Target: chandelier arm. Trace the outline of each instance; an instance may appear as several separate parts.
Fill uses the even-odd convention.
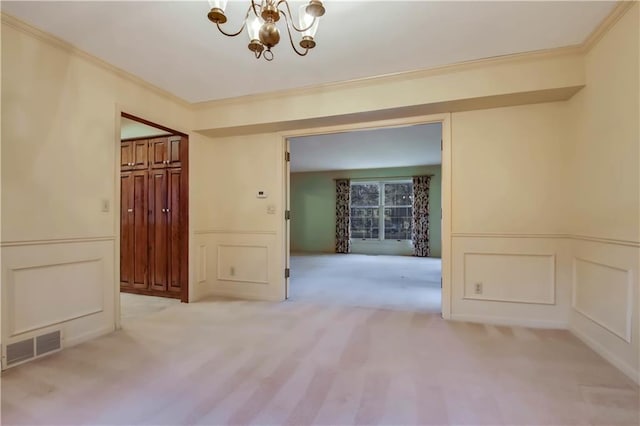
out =
[[[277,4],[278,9],[282,3],[283,4],[284,4],[287,10],[290,17],[291,23],[291,25],[295,31],[302,33],[312,28],[316,21],[317,17],[313,17],[313,19],[308,27],[304,28],[298,28],[293,21],[293,15],[290,9],[290,8],[289,4],[287,0],[279,0]],[[278,11],[286,17],[284,10],[280,10]]]
[[[228,33],[224,31],[221,27],[219,23],[216,23],[217,27],[220,32],[226,36],[230,37],[234,37],[237,36],[242,33],[242,32],[246,26],[246,22],[250,12],[251,12],[252,6],[250,6],[249,6],[243,20],[243,23],[241,27],[237,32],[233,33]],[[253,5],[254,0],[252,0],[252,5]]]
[[[308,48],[305,48],[304,52],[302,53],[298,51],[294,44],[290,26],[290,19],[285,12],[281,10],[280,12],[285,18],[287,31],[292,49],[300,56],[306,56],[309,50]]]
[[[259,14],[257,9],[261,9],[261,7],[260,5],[256,5],[255,0],[251,0],[251,5],[250,3],[249,9],[246,15],[245,20],[247,19],[250,12],[252,9],[256,17],[260,17],[260,14]]]
[[[219,23],[216,23],[218,30],[224,35],[229,37],[233,37],[237,36],[242,33],[246,25],[243,21],[243,24],[239,30],[237,32],[233,33],[228,33],[226,32],[221,28]]]

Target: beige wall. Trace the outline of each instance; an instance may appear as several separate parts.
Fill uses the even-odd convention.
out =
[[[569,326],[579,336],[621,369],[639,381],[640,367],[640,320],[638,312],[638,303],[640,296],[640,104],[640,6],[636,3],[586,56],[585,65],[587,86],[569,102],[573,117],[575,136],[570,151],[571,191],[568,195],[570,219],[567,223],[568,232],[575,235],[591,237],[589,241],[578,239],[573,240],[573,287],[574,295]]]
[[[191,129],[191,112],[187,107],[105,67],[46,35],[3,16],[2,34],[2,192],[2,217],[1,230],[2,254],[2,345],[54,329],[62,329],[66,346],[114,329],[116,318],[118,278],[117,224],[119,207],[116,183],[120,109],[180,130]],[[109,203],[109,212],[101,212],[103,199]]]
[[[566,208],[566,147],[570,142],[571,135],[566,102],[551,103],[465,112],[452,114],[452,296],[452,317],[463,320],[566,328],[570,303],[569,259],[566,244],[562,239]],[[475,294],[476,283],[482,283],[483,293]]]

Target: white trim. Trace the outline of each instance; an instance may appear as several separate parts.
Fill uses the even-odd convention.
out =
[[[216,234],[240,234],[247,235],[245,234],[260,235],[275,235],[278,233],[275,231],[263,231],[241,230],[234,230],[214,229],[209,230],[198,230],[193,233],[197,235]]]
[[[638,385],[640,385],[640,371],[636,370],[631,366],[616,356],[613,352],[609,351],[606,347],[590,337],[586,334],[571,326],[568,330],[585,344],[611,364],[617,368]]]
[[[10,247],[25,246],[40,245],[57,244],[80,243],[100,242],[111,241],[115,241],[115,236],[102,236],[98,237],[86,237],[66,238],[56,239],[34,240],[24,240],[8,241],[0,242],[0,247]]]
[[[568,239],[585,241],[633,247],[640,247],[640,241],[615,239],[593,236],[570,234],[552,234],[536,233],[532,234],[514,233],[453,233],[452,238],[536,238],[559,239]]]
[[[510,317],[501,317],[476,315],[452,314],[451,319],[455,321],[469,322],[493,325],[518,326],[532,328],[557,329],[568,329],[568,323],[561,321],[526,319],[522,319]]]

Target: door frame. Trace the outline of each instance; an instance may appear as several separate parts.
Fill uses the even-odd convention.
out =
[[[115,271],[114,278],[114,315],[115,329],[121,329],[120,281],[120,249],[121,241],[120,228],[121,190],[120,186],[121,158],[121,122],[123,117],[157,128],[173,135],[183,137],[185,142],[184,147],[181,146],[181,159],[182,181],[181,194],[184,198],[182,205],[182,215],[184,219],[181,224],[181,234],[186,237],[181,240],[181,248],[184,254],[181,274],[184,284],[181,290],[180,299],[182,303],[188,303],[190,294],[190,263],[189,250],[191,236],[189,230],[189,134],[166,126],[124,111],[132,109],[116,105],[114,173],[115,189],[113,208],[115,237],[114,246],[114,265]]]
[[[452,283],[451,259],[452,241],[451,233],[452,211],[452,199],[451,128],[451,114],[447,113],[437,114],[373,121],[366,121],[343,125],[310,128],[283,132],[279,133],[281,140],[281,149],[283,161],[289,149],[289,138],[296,137],[323,135],[341,132],[348,132],[410,126],[424,124],[441,123],[442,129],[442,138],[441,165],[442,169],[441,198],[442,211],[441,216],[441,237],[442,251],[441,255],[442,273],[442,287],[441,306],[442,318],[451,319]],[[289,221],[285,219],[283,214],[281,234],[283,238],[282,244],[285,268],[289,267],[290,249]],[[290,209],[290,175],[288,163],[284,160],[283,195],[282,204],[286,209]],[[284,279],[283,284],[283,294],[288,295],[289,279]]]

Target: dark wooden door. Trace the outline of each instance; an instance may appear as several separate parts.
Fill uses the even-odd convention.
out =
[[[149,140],[149,158],[150,164],[152,168],[166,168],[168,161],[168,137],[163,137],[161,138],[155,138]]]
[[[181,167],[182,148],[185,144],[181,143],[182,137],[177,136],[175,137],[169,137],[167,141],[167,163],[166,163],[168,167]]]
[[[133,141],[126,141],[121,143],[121,170],[123,171],[132,169],[134,161],[134,156]]]
[[[148,156],[149,158],[148,140],[139,140],[133,141],[133,168],[136,170],[148,170]]]
[[[148,171],[143,171],[121,172],[121,286],[128,288],[141,289],[148,289],[148,276],[147,263],[148,252],[147,219],[148,215],[147,202],[147,194],[148,186],[147,181]]]
[[[167,180],[168,186],[167,190],[168,204],[167,214],[168,220],[168,274],[169,284],[168,291],[179,293],[182,287],[182,263],[181,232],[182,228],[181,219],[181,209],[182,173],[181,169],[169,169],[167,172]]]
[[[168,285],[168,227],[167,227],[169,212],[167,200],[167,172],[164,170],[151,170],[149,180],[149,263],[150,289],[158,291],[167,291]]]
[[[132,287],[133,281],[134,260],[133,251],[133,217],[129,214],[129,210],[133,208],[133,172],[121,172],[121,208],[120,231],[121,242],[120,255],[120,281],[121,287]]]

